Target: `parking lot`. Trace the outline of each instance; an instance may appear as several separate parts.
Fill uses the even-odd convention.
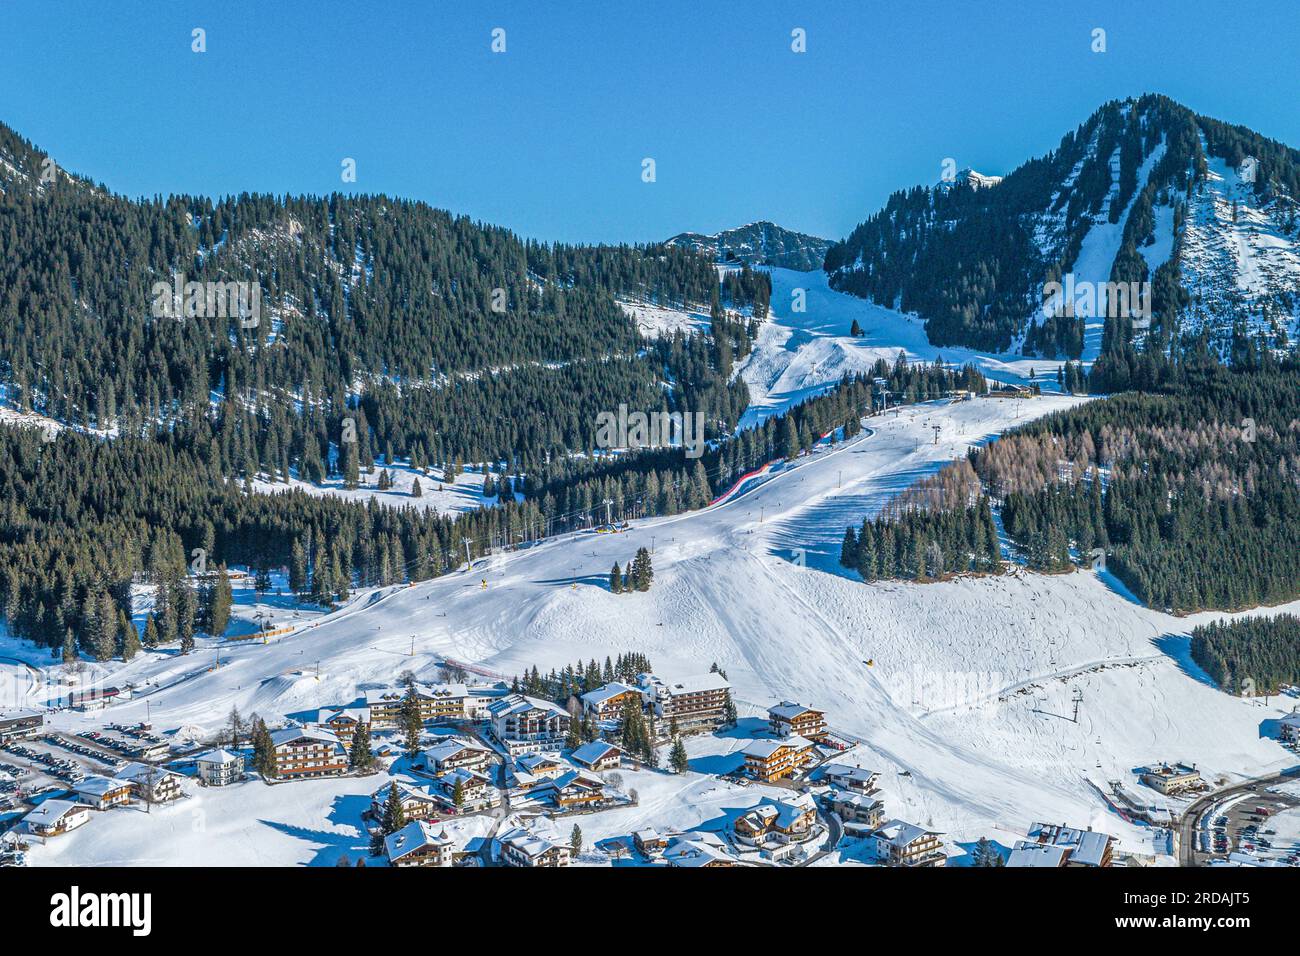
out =
[[[1214,857],[1225,857],[1233,853],[1242,853],[1259,859],[1300,865],[1300,834],[1291,823],[1300,812],[1300,797],[1287,793],[1270,792],[1266,789],[1254,789],[1210,820],[1211,850]],[[1285,825],[1279,826],[1279,814],[1284,814]]]

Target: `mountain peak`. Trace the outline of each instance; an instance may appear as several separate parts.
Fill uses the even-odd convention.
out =
[[[708,255],[716,261],[770,266],[805,271],[821,269],[826,251],[833,244],[828,240],[786,229],[766,219],[709,235],[692,232],[680,233],[667,240],[665,244],[689,249]]]

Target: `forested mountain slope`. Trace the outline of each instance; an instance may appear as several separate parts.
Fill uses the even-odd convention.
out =
[[[0,379],[15,404],[76,425],[135,434],[209,412],[213,402],[231,406],[218,452],[224,474],[308,472],[327,466],[343,418],[359,416],[363,459],[379,448],[426,461],[521,459],[590,448],[596,412],[624,401],[672,409],[687,397],[715,431],[731,427],[744,407],[743,387],[727,386],[732,356],[746,354],[754,305],[741,287],[723,288],[707,259],[673,247],[546,245],[417,203],[377,196],[170,198],[134,202],[62,172],[30,144],[0,126]],[[708,345],[662,342],[651,354],[614,298],[700,304],[715,317]],[[260,292],[259,314],[159,314],[159,282],[173,287],[188,306],[187,283],[248,283]],[[544,423],[524,421],[527,409],[562,406],[570,413]]]
[[[1178,340],[1201,336],[1226,358],[1234,330],[1246,329],[1271,349],[1293,348],[1300,314],[1300,230],[1295,219],[1300,186],[1300,152],[1245,128],[1198,115],[1163,96],[1108,102],[1045,156],[1027,162],[997,182],[981,177],[977,188],[917,187],[893,194],[883,208],[828,251],[825,265],[834,287],[925,317],[931,342],[1090,360],[1133,341],[1167,349]],[[1043,285],[1068,277],[1088,292],[1044,307]],[[1149,310],[1105,289],[1111,283],[1150,282]]]

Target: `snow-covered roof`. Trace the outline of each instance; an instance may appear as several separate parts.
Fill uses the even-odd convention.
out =
[[[73,785],[72,789],[79,794],[101,797],[113,792],[129,787],[130,782],[126,780],[99,775],[87,777]]]
[[[641,693],[641,689],[619,682],[615,681],[581,695],[581,701],[588,706],[595,707],[609,700],[629,692]]]
[[[519,757],[516,762],[519,767],[530,773],[536,773],[550,769],[558,769],[564,765],[554,756],[537,752],[530,752]]]
[[[851,790],[835,789],[829,793],[829,798],[832,803],[840,805],[848,805],[859,808],[868,809],[875,807],[883,808],[883,801],[876,797]]]
[[[589,765],[605,758],[612,753],[621,753],[621,749],[616,745],[603,741],[592,741],[572,751],[570,758],[578,762]]]
[[[27,709],[0,711],[0,722],[27,719],[38,717],[43,717],[43,712],[37,710]]]
[[[115,772],[117,779],[134,782],[156,783],[168,776],[176,777],[180,775],[166,768],[138,762],[131,762]]]
[[[1100,866],[1111,839],[1109,835],[1099,831],[1085,830],[1052,824],[1034,823],[1028,831],[1030,837],[1070,851],[1069,861],[1073,864],[1092,866]]]
[[[348,707],[346,708],[323,708],[318,711],[317,722],[322,724],[340,718],[350,719],[359,723],[369,723],[371,719],[369,707]]]
[[[733,863],[737,860],[722,849],[724,844],[715,834],[692,831],[673,838],[663,855],[663,859],[674,867],[688,868],[703,867],[715,862]]]
[[[745,756],[760,759],[767,759],[777,752],[781,748],[805,749],[814,746],[812,742],[798,735],[794,735],[775,740],[767,739],[756,739],[742,751]]]
[[[664,682],[663,687],[669,695],[678,695],[730,689],[730,683],[720,674],[713,671]]]
[[[768,712],[771,717],[779,717],[787,720],[791,720],[806,713],[821,713],[812,708],[806,707],[796,702],[788,701],[784,701],[779,704],[769,708]]]
[[[336,748],[342,746],[336,734],[317,728],[295,728],[291,727],[275,731],[271,735],[272,744],[277,747],[301,738],[305,738],[324,743],[333,744]]]
[[[555,843],[531,831],[521,827],[516,827],[498,836],[499,842],[518,850],[531,858],[537,857],[557,847]]]
[[[416,800],[428,803],[437,802],[427,791],[405,781],[395,780],[385,784],[371,794],[372,802],[382,805],[388,798],[391,791],[394,786],[398,789],[399,799],[404,800]]]
[[[852,765],[837,763],[833,763],[822,766],[823,777],[869,785],[878,777],[877,773],[868,769]]]
[[[415,820],[385,838],[385,846],[389,860],[395,860],[428,846],[451,846],[454,842],[443,827],[439,827],[422,820]]]
[[[883,825],[875,831],[875,836],[880,839],[899,849],[903,849],[917,840],[928,835],[938,835],[938,834],[902,820],[892,819]]]
[[[1062,861],[1069,848],[1064,846],[1049,844],[1041,844],[1029,841],[1018,841],[1005,864],[1009,867],[1030,867],[1055,868],[1062,865]]]
[[[452,737],[424,751],[425,758],[434,762],[441,762],[456,756],[466,750],[484,753],[492,753],[489,749],[478,742],[458,737]]]
[[[1290,714],[1280,718],[1279,723],[1283,725],[1300,727],[1300,708],[1298,708]]]
[[[24,822],[45,826],[54,825],[68,813],[75,810],[86,810],[84,806],[73,801],[58,799],[50,799],[45,801],[23,817]]]
[[[454,789],[456,783],[460,782],[462,786],[470,784],[486,785],[490,782],[489,778],[484,774],[465,768],[457,768],[438,775],[437,779],[442,787],[449,792]]]
[[[494,719],[513,714],[525,713],[531,710],[538,710],[554,716],[568,716],[568,711],[552,702],[519,694],[514,694],[496,701],[488,705],[488,712]]]
[[[235,763],[243,760],[240,756],[223,748],[217,749],[201,754],[194,758],[196,763],[200,763],[218,765],[225,765]]]

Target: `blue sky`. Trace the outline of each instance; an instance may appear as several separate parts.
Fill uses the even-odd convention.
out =
[[[644,242],[685,230],[711,231],[762,218],[834,239],[843,236],[898,188],[936,180],[945,158],[1000,174],[1052,148],[1106,99],[1159,91],[1201,111],[1300,146],[1300,20],[1293,0],[1141,2],[854,0],[708,2],[704,0],[528,0],[393,0],[389,2],[136,0],[1,0],[0,19],[0,119],[72,169],[127,194],[364,191],[415,198],[544,239]],[[340,182],[342,158],[357,160],[357,183]],[[190,51],[194,27],[206,29],[207,53]],[[807,53],[791,52],[791,30],[806,30]],[[491,53],[491,30],[506,30],[506,53]],[[1106,29],[1106,53],[1090,51],[1095,27]],[[657,182],[642,183],[641,162],[655,159]]]

